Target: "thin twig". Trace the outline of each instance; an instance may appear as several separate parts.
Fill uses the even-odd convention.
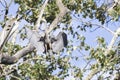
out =
[[[7,4],[6,0],[3,0],[6,6],[7,8]]]
[[[113,31],[106,27],[98,24],[94,24],[90,22],[91,21],[86,22],[79,18],[78,18],[74,15],[73,15],[76,19],[81,21],[81,22],[85,24],[90,25],[98,26],[97,30],[99,28],[103,28],[109,32],[114,35],[115,33]]]
[[[1,0],[0,1],[1,5],[5,8],[5,6],[2,2]]]
[[[12,4],[13,0],[11,0],[8,6],[9,8],[11,4]]]
[[[115,33],[113,31],[106,27],[101,25],[95,24],[91,24],[97,26],[98,26],[103,28],[109,32],[114,35]]]

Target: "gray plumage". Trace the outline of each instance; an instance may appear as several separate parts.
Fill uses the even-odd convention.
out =
[[[40,41],[41,36],[42,37],[38,32],[30,30],[29,28],[25,28],[27,35],[27,37],[32,45],[36,48],[37,51],[44,52],[45,50],[44,42],[42,41]]]
[[[52,50],[53,50],[53,52],[55,52],[56,53],[60,51],[65,47],[67,46],[68,42],[67,42],[67,35],[64,32],[61,32],[57,35],[57,37],[51,40],[52,41]],[[52,40],[53,40],[53,41]]]

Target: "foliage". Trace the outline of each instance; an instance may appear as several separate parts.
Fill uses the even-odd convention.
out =
[[[86,33],[90,30],[97,26],[99,28],[104,25],[108,24],[110,23],[106,23],[112,20],[116,21],[114,22],[118,22],[120,13],[120,8],[119,4],[113,8],[112,9],[108,8],[108,4],[110,3],[104,3],[105,0],[103,0],[103,3],[99,4],[98,0],[62,0],[63,4],[70,10],[70,12],[66,14],[60,22],[56,25],[57,27],[49,34],[54,34],[56,30],[60,30],[64,31],[68,34],[69,42],[68,46],[64,50],[59,53],[45,53],[47,54],[43,53],[42,54],[36,51],[34,51],[27,55],[23,57],[15,64],[18,64],[14,66],[17,73],[17,76],[16,75],[12,73],[5,75],[5,77],[1,77],[0,80],[3,80],[3,78],[7,78],[8,75],[10,79],[17,77],[16,80],[17,79],[25,79],[27,80],[27,78],[31,80],[59,80],[69,78],[67,77],[72,76],[76,79],[83,80],[86,76],[84,74],[97,68],[97,69],[101,70],[99,72],[94,75],[98,75],[97,74],[100,76],[96,79],[102,80],[106,78],[103,74],[108,73],[113,76],[115,72],[118,76],[114,78],[116,78],[120,76],[119,70],[120,68],[119,64],[120,64],[119,58],[120,60],[120,55],[118,55],[116,47],[117,45],[112,46],[112,50],[109,51],[109,55],[105,55],[106,51],[108,47],[107,41],[104,37],[98,36],[96,42],[97,40],[97,47],[93,47],[89,44],[87,42],[87,37],[81,34],[82,33]],[[25,24],[30,24],[30,28],[32,29],[35,25],[42,6],[43,5],[45,0],[14,0],[14,4],[11,5],[13,5],[17,4],[18,8],[16,13],[13,14],[17,15],[17,13],[20,17],[22,19],[20,20],[25,22]],[[47,6],[46,6],[42,17],[43,21],[41,21],[41,25],[47,22],[48,27],[53,21],[59,13],[60,11],[56,3],[56,0],[49,0]],[[13,44],[13,43],[8,41],[4,46],[2,53],[9,53],[7,54],[12,55],[14,54],[25,47],[21,45],[22,43],[17,44]],[[19,27],[23,29],[18,29],[19,31],[17,35],[18,36],[17,38],[24,42],[28,42],[26,40],[26,34],[24,31],[24,27],[27,25],[24,25]],[[86,66],[83,68],[79,68],[81,67],[77,65],[83,63],[78,60],[82,59],[86,61]],[[11,66],[3,65],[2,70],[3,71],[6,69],[11,69]],[[87,20],[95,20],[99,22],[101,26],[97,24],[91,24],[95,21],[91,22]],[[77,19],[76,23],[71,24],[75,17],[75,19]],[[78,55],[82,55],[83,57],[77,56],[78,52]],[[110,80],[110,76],[107,76],[108,79]],[[1,23],[1,28],[3,25],[3,23]],[[3,22],[0,18],[0,22]],[[73,62],[78,62],[74,64]],[[1,3],[5,3],[3,2],[0,1]],[[17,43],[17,39],[16,38],[16,43]],[[92,45],[92,40],[91,43]],[[83,55],[82,54],[84,51]],[[2,73],[1,71],[0,74]]]

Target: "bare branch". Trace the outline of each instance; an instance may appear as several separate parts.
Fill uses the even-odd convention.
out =
[[[103,28],[109,32],[114,35],[115,33],[113,31],[106,27],[101,25],[95,24],[91,24],[94,25],[95,25]]]
[[[0,51],[6,42],[13,28],[15,28],[15,27],[17,20],[18,19],[13,18],[7,21],[5,26],[3,30],[2,29],[2,33],[0,37]]]
[[[11,0],[9,4],[6,4],[8,3],[4,0],[5,4],[5,13],[4,18],[6,21],[7,17],[7,16],[9,12],[9,8],[13,1],[14,0]]]
[[[17,28],[11,35],[10,37],[12,37],[11,41],[13,44],[14,46],[17,36],[18,32],[19,32]]]
[[[46,34],[50,33],[56,26],[57,28],[57,24],[60,22],[67,12],[69,12],[68,8],[64,6],[64,5],[61,0],[56,0],[56,3],[60,11],[60,12],[56,17],[51,24],[46,30],[46,32],[45,30]]]
[[[86,25],[91,25],[98,26],[98,28],[103,28],[109,32],[114,35],[115,33],[113,31],[106,27],[102,25],[96,24],[94,24],[89,21],[87,21],[87,22],[82,20],[82,19],[79,18],[74,15],[73,16],[78,20],[79,20]]]
[[[105,55],[108,55],[110,53],[110,49],[111,51],[112,49],[114,45],[114,44],[119,36],[120,34],[120,28],[118,28],[113,37],[109,45],[108,46],[107,50],[105,51]]]
[[[11,4],[12,4],[13,0],[11,0],[9,4],[8,5],[9,8]]]
[[[112,48],[115,42],[118,37],[118,35],[114,35],[108,47],[108,50],[112,50]]]
[[[7,6],[7,4],[6,0],[3,0],[6,6]]]
[[[5,8],[5,6],[2,2],[1,0],[0,1],[1,5]]]
[[[18,59],[19,59],[24,56],[27,55],[27,54],[35,49],[35,47],[30,44],[28,46],[19,51],[14,55],[12,56],[15,57]]]
[[[44,12],[46,6],[48,2],[48,0],[45,0],[45,2],[41,8],[40,9],[39,7],[40,14],[39,12],[38,18],[34,27],[36,31],[37,30],[38,31],[40,25],[41,19],[42,21],[42,16]],[[41,12],[40,10],[41,9]]]
[[[34,47],[30,44],[28,46],[22,49],[15,54],[16,55],[11,56],[3,54],[0,55],[0,64],[7,64],[5,65],[11,64],[15,64],[13,63],[17,62],[17,60],[18,60],[22,57],[26,55],[30,52],[34,50],[36,48]]]

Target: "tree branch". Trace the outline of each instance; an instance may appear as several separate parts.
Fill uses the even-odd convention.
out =
[[[108,47],[105,52],[105,56],[106,55],[110,54],[110,52],[112,49],[116,40],[120,34],[120,29],[119,27],[115,33],[114,31],[114,35],[109,45],[108,46]],[[88,76],[86,80],[91,80],[91,79],[94,75],[100,71],[99,69],[96,69],[92,70],[90,74]]]
[[[34,50],[35,48],[33,45],[29,44],[28,46],[19,51],[14,55],[12,56],[15,57],[18,59],[26,55],[30,52]]]
[[[79,18],[74,15],[73,15],[76,19],[80,21],[86,25],[91,25],[98,26],[98,28],[103,28],[109,32],[113,35],[115,34],[113,31],[106,27],[98,24],[94,24],[89,21],[83,21],[83,20]]]
[[[11,33],[11,30],[12,32],[14,28],[17,29],[15,28],[19,26],[16,26],[17,20],[18,19],[13,18],[9,20],[8,20],[5,25],[4,29],[3,29],[1,34],[0,37],[0,50],[1,52],[2,48],[7,41],[8,38]]]
[[[115,33],[114,31],[114,35],[109,45],[108,46],[107,50],[105,51],[105,55],[108,55],[112,49],[114,45],[115,41],[116,41],[120,34],[120,29],[119,27]]]
[[[64,6],[64,5],[61,0],[56,0],[56,3],[60,11],[60,12],[56,17],[51,24],[46,30],[46,32],[45,30],[46,34],[49,34],[56,26],[57,28],[57,24],[60,22],[67,12],[69,12],[68,8]]]
[[[92,73],[88,73],[90,74],[86,77],[86,80],[91,80],[93,76],[99,72],[99,70],[98,69],[94,69],[90,72]]]
[[[0,76],[0,78],[12,73],[13,71],[14,73],[15,69],[10,69],[8,72],[4,73],[3,72]]]
[[[26,55],[30,52],[34,50],[36,48],[34,47],[30,44],[28,46],[22,49],[15,54],[16,55],[11,56],[3,54],[0,55],[0,64],[8,64],[6,65],[10,64],[14,64],[17,60]]]
[[[46,6],[48,2],[48,0],[45,0],[45,2],[41,8],[40,9],[39,7],[40,14],[39,12],[38,18],[34,27],[36,31],[37,30],[38,32],[40,24],[40,23],[42,19],[42,16],[44,12]],[[40,10],[41,9],[41,12]]]
[[[3,0],[0,0],[1,5],[5,8],[5,6],[2,1]]]

